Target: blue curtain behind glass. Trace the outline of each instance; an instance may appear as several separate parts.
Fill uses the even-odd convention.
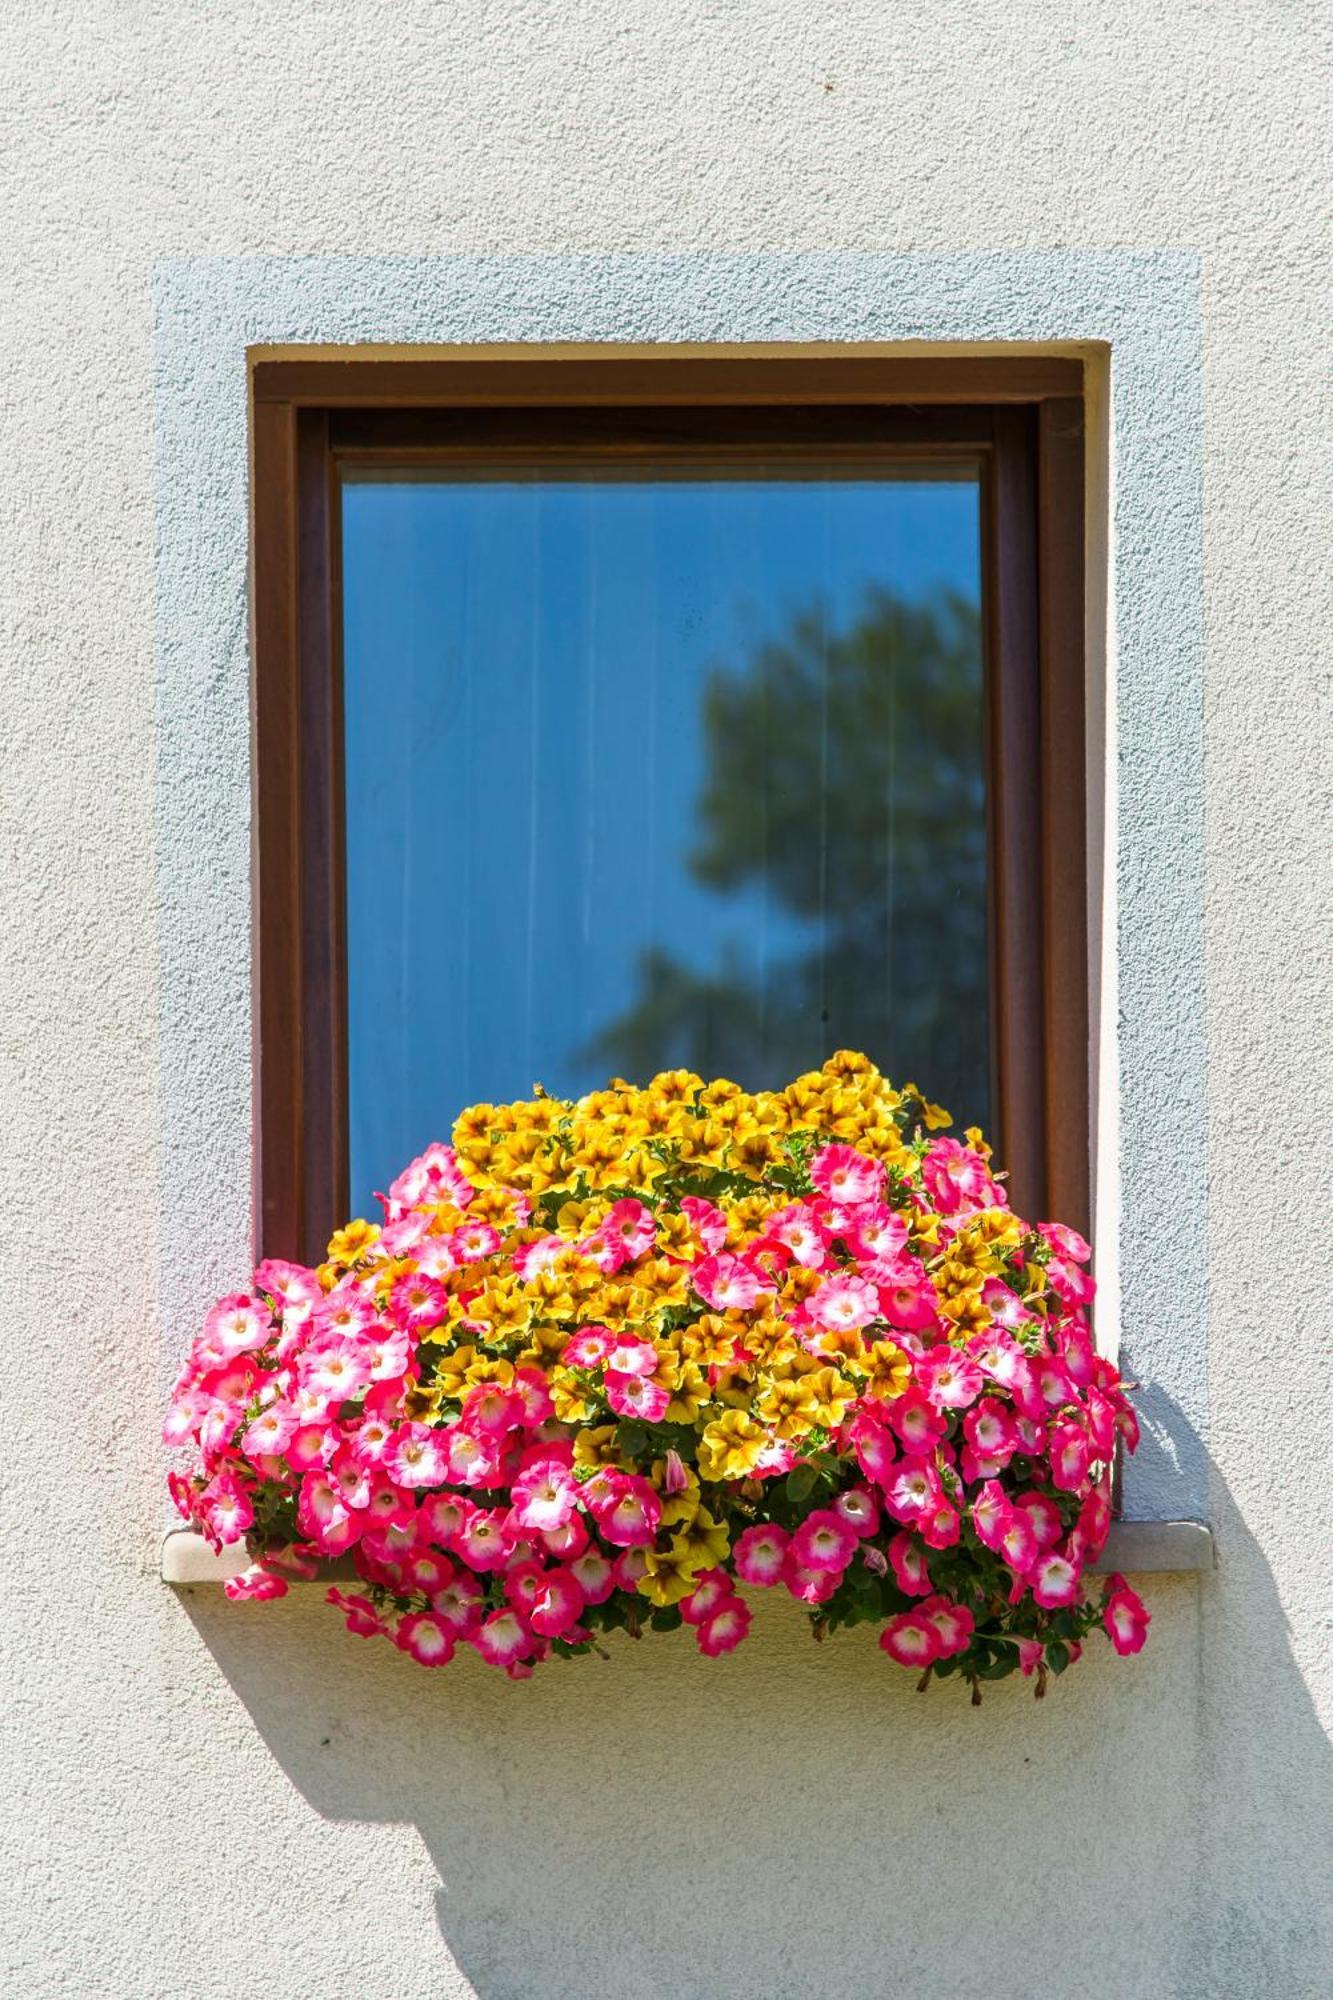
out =
[[[779,1084],[842,1045],[862,1047],[892,1076],[913,1078],[967,1120],[987,1115],[986,881],[978,489],[975,478],[795,476],[778,468],[735,476],[349,478],[343,490],[351,1190],[358,1209],[468,1103],[528,1095],[535,1080],[562,1096],[678,1063],[760,1088]]]

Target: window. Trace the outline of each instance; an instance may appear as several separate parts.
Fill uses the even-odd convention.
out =
[[[680,1064],[766,1088],[850,1044],[992,1130],[1021,1204],[1087,1216],[1087,977],[1083,711],[1081,370],[1076,362],[645,356],[609,349],[603,358],[496,357],[434,362],[257,361],[254,372],[258,1117],[263,1248],[315,1256],[349,1203],[355,1212],[468,1101],[521,1096],[537,1081],[562,1094]]]

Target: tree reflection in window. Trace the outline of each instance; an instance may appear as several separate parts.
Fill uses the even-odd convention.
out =
[[[913,1079],[967,1122],[988,1116],[987,870],[978,480],[974,468],[773,467],[530,471],[348,475],[342,494],[349,1094],[352,1197],[358,1208],[469,1102],[526,1096],[535,1080],[561,1096],[679,1064],[758,1088],[780,1084],[843,1045],[863,1048],[890,1076]]]

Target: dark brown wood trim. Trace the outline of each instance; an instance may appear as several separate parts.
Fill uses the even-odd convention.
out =
[[[254,576],[254,928],[257,1232],[261,1252],[318,1261],[347,1193],[345,978],[337,496],[326,415],[271,404],[255,411],[253,464]]]
[[[1038,567],[1040,604],[1042,824],[1041,852],[1044,923],[1045,1148],[1048,1214],[1087,1232],[1091,1227],[1090,1160],[1091,1123],[1087,815],[1084,406],[1081,397],[1044,402],[1038,413]]]
[[[593,356],[583,349],[564,357],[546,350],[418,360],[374,358],[265,359],[261,352],[251,361],[254,402],[374,408],[542,406],[628,404],[669,405],[816,403],[913,404],[1027,402],[1082,393],[1082,361],[1076,357],[1021,354],[970,356],[878,356],[850,351],[809,355],[675,353],[668,345],[651,354],[610,345]]]
[[[931,411],[899,406],[796,404],[766,407],[738,404],[647,408],[630,404],[586,408],[406,410],[335,410],[330,418],[332,446],[345,461],[396,459],[403,462],[475,458],[481,465],[511,457],[542,461],[559,456],[669,460],[676,456],[706,463],[710,452],[731,460],[742,456],[830,460],[922,454],[971,458],[991,446],[993,413],[988,406],[952,405]]]
[[[253,373],[256,1217],[261,1252],[316,1261],[347,1204],[347,1086],[339,498],[340,466],[488,463],[509,458],[698,459],[715,452],[917,459],[942,465],[981,460],[986,574],[997,1152],[1020,1210],[1087,1226],[1089,1173],[1088,1008],[1081,363],[1066,360],[990,358],[975,363],[856,359],[857,375],[845,358],[782,359],[783,378],[761,357],[694,361],[665,352],[646,361],[489,358],[475,362],[259,361]],[[555,374],[562,388],[539,407],[522,407]]]
[[[992,1030],[998,1098],[997,1155],[1007,1171],[1014,1204],[1024,1214],[1045,1210],[1046,1186],[1044,1150],[1043,993],[1041,881],[1040,679],[1037,574],[1035,429],[1030,411],[1000,410],[995,413],[994,450],[984,491],[984,543],[987,565],[988,696],[993,977]]]

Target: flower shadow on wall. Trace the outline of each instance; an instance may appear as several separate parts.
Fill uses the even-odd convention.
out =
[[[445,1676],[339,1632],[316,1588],[269,1606],[230,1605],[212,1588],[184,1592],[182,1606],[282,1770],[322,1819],[414,1825],[439,1872],[438,1919],[447,1952],[481,2000],[573,2000],[595,1989],[619,2000],[864,2000],[889,1993],[963,2000],[1064,1991],[1206,2000],[1272,1990],[1291,2000],[1322,1996],[1329,1948],[1326,1887],[1333,1854],[1333,1757],[1290,1649],[1275,1585],[1233,1502],[1214,1479],[1214,1514],[1223,1567],[1215,1577],[1152,1579],[1153,1643],[1132,1663],[1098,1648],[1040,1704],[1017,1679],[992,1687],[978,1711],[890,1672],[867,1629],[843,1632],[817,1648],[795,1603],[757,1603],[758,1643],[720,1662],[700,1658],[686,1633],[609,1644],[610,1661],[577,1660],[516,1685],[461,1657]],[[235,1877],[228,1894],[237,1966],[211,1969],[219,1993],[277,1979],[289,1943],[284,1906],[306,1888],[297,1875],[278,1893]],[[444,1988],[430,1942],[405,1936],[357,1962],[357,2000]],[[382,1893],[383,1845],[337,1849],[339,1911]],[[202,1755],[183,1727],[179,1758]],[[318,1845],[323,1888],[331,1850]]]

